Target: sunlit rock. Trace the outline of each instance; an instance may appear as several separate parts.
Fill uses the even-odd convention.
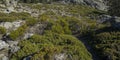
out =
[[[8,48],[10,46],[4,41],[0,40],[0,50],[4,48]]]
[[[54,60],[66,60],[67,56],[66,54],[56,54],[54,58]]]
[[[19,20],[18,21],[10,22],[1,22],[0,25],[2,27],[4,27],[8,30],[12,30],[10,29],[15,30],[19,27],[22,26],[25,22],[26,21]]]

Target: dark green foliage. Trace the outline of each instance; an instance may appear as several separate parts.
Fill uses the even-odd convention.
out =
[[[33,54],[38,51],[39,51],[39,49],[37,45],[31,43],[30,41],[26,40],[24,41],[22,41],[19,43],[21,47],[21,51],[20,49],[16,54],[15,52],[14,57],[13,55],[11,60],[21,60],[22,58],[31,54]]]
[[[6,33],[6,29],[4,27],[0,27],[0,34],[5,34]]]
[[[56,22],[52,27],[51,29],[52,31],[60,34],[60,33],[67,34],[71,34],[72,33],[69,27],[69,23],[63,19],[64,20],[60,20],[56,21]]]
[[[21,41],[19,44],[19,45],[21,48],[18,52],[13,55],[12,58],[13,59],[17,58],[17,60],[19,60],[26,56],[31,55],[29,54],[33,54],[32,59],[32,60],[36,60],[40,58],[40,59],[45,60],[53,60],[53,56],[56,54],[65,53],[71,55],[72,60],[73,59],[77,59],[80,60],[78,59],[87,60],[91,60],[91,56],[87,51],[83,44],[76,38],[70,35],[66,35],[62,34],[53,33],[49,31],[50,32],[46,32],[43,36],[37,35],[32,36],[30,39]],[[69,58],[70,57],[66,58],[69,59]]]
[[[27,27],[28,26],[24,25],[20,27],[16,30],[11,32],[9,36],[12,40],[15,40],[20,37],[26,32]]]
[[[69,27],[73,34],[74,35],[83,36],[88,35],[92,33],[97,29],[104,27],[104,24],[102,27],[102,24],[96,24],[98,23],[94,20],[88,19],[86,18],[78,19],[74,17],[66,17],[65,20],[69,23]]]
[[[94,31],[100,28],[104,27],[104,25],[100,24],[96,24],[98,23],[94,20],[92,20],[84,18],[82,20],[78,19],[75,17],[60,17],[56,18],[59,19],[57,21],[53,21],[49,20],[51,21],[47,20],[48,21],[44,20],[44,22],[48,22],[48,24],[46,28],[46,30],[49,30],[56,33],[63,34],[70,34],[82,36],[87,35],[94,33]]]
[[[109,1],[108,4],[110,6],[108,12],[110,15],[115,16],[120,16],[120,3],[119,5],[120,0],[107,0]]]
[[[119,60],[120,54],[120,50],[119,52],[120,48],[119,49],[120,45],[120,32],[105,32],[103,33],[97,34],[94,38],[94,42],[93,40],[94,44],[95,48],[96,48],[99,53],[99,55],[103,58],[101,59],[114,60]]]

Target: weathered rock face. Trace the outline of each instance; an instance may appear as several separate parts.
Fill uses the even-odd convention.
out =
[[[7,42],[0,40],[0,60],[9,60],[8,54],[8,50],[10,53],[14,53],[16,52],[21,48],[17,46],[18,42],[16,41],[5,41]]]
[[[111,27],[118,28],[120,29],[119,26],[120,28],[120,17],[107,15],[101,15],[96,18],[96,19],[98,23],[108,23],[108,22],[113,26]]]
[[[61,3],[70,3],[81,4],[90,6],[100,10],[104,10],[107,11],[108,6],[105,4],[107,4],[107,0],[62,0]],[[7,12],[11,12],[14,11],[14,7],[16,7],[19,0],[4,0],[5,4],[5,5],[7,8],[6,14]]]
[[[73,3],[78,4],[82,4],[90,6],[100,10],[105,10],[106,11],[108,6],[106,5],[107,1],[105,0],[61,0],[67,3]]]
[[[107,1],[103,0],[85,0],[86,3],[91,6],[100,10],[105,10],[106,11],[108,7],[106,4],[107,4]]]

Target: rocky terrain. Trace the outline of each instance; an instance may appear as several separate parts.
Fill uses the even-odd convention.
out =
[[[0,60],[119,60],[120,54],[119,44],[120,34],[119,30],[120,24],[120,17],[114,16],[110,16],[107,12],[109,6],[107,6],[107,0],[61,0],[52,2],[47,4],[41,3],[25,3],[21,2],[18,0],[1,0],[0,3]],[[97,52],[99,52],[95,54],[93,51]],[[110,43],[112,44],[110,46],[109,42]]]

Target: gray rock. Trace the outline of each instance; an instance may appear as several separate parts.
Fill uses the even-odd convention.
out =
[[[107,11],[108,6],[105,4],[108,3],[104,0],[84,0],[84,2],[88,5],[93,7],[97,9]]]
[[[99,23],[103,23],[107,21],[110,21],[112,17],[109,15],[100,15],[100,17],[99,15],[97,19]]]
[[[11,22],[2,22],[1,24],[0,22],[0,26],[5,27],[7,29],[11,28],[13,26]]]
[[[4,48],[8,48],[10,46],[4,41],[0,40],[0,50]]]
[[[17,52],[20,48],[19,46],[12,46],[9,48],[11,53],[13,53]]]
[[[19,20],[18,21],[10,22],[1,22],[0,25],[2,27],[4,27],[8,30],[13,29],[11,30],[15,30],[19,27],[25,23],[25,21]]]
[[[7,41],[7,42],[9,45],[10,52],[13,53],[17,52],[20,48],[20,47],[16,45],[18,45],[18,41]]]
[[[18,41],[7,41],[7,43],[8,43],[10,47],[15,46],[18,44]]]
[[[9,60],[7,56],[3,56],[2,59],[3,60]]]
[[[29,38],[35,34],[32,33],[27,33],[25,34],[23,39],[25,39]]]
[[[66,54],[60,53],[62,54],[57,54],[54,56],[54,60],[66,60],[67,56]]]
[[[39,24],[37,24],[34,26],[30,28],[28,32],[34,34],[43,34],[45,27],[46,29],[47,24],[37,23]]]
[[[108,22],[113,26],[111,27],[118,28],[120,27],[120,17],[107,15],[100,15],[100,17],[99,15],[97,19],[96,19],[98,23],[108,23]]]
[[[8,57],[3,54],[0,54],[0,60],[9,60]]]
[[[87,5],[95,8],[101,10],[107,11],[108,5],[107,7],[107,3],[106,5],[107,1],[103,0],[62,0],[62,2],[65,1],[64,2],[68,3],[72,2],[70,3],[80,4]]]
[[[17,2],[19,1],[15,0],[4,0],[4,3],[7,8],[7,10],[3,12],[5,13],[9,13],[14,11],[16,9],[13,9],[17,6]]]
[[[26,21],[19,20],[17,21],[12,22],[13,26],[12,28],[15,30],[19,27],[23,25],[25,22]]]

